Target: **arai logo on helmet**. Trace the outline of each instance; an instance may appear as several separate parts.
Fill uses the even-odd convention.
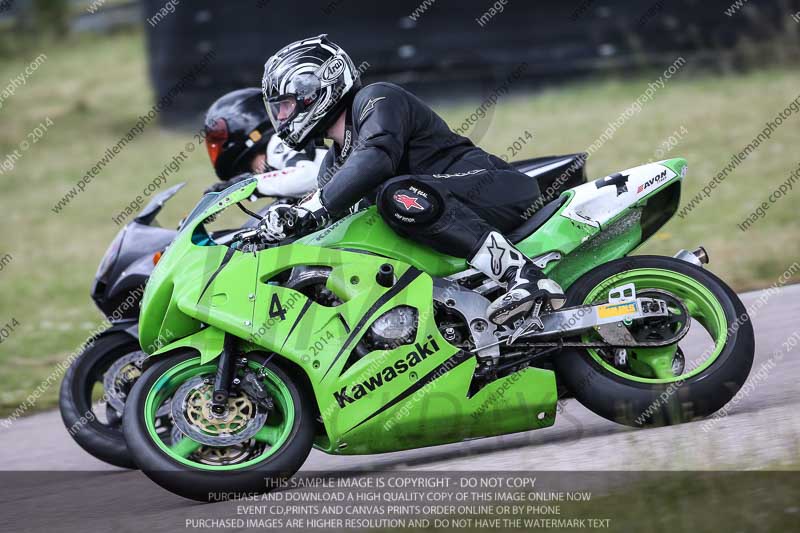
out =
[[[667,172],[665,168],[662,172],[639,186],[637,190],[637,195],[651,186],[663,182],[667,177]]]
[[[345,68],[345,62],[340,56],[335,56],[329,60],[322,70],[320,78],[323,83],[329,83],[335,81],[341,75]]]

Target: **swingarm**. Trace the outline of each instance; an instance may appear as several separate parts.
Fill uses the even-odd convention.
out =
[[[539,316],[535,313],[511,328],[506,328],[496,333],[497,341],[477,347],[472,352],[477,354],[491,347],[503,344],[510,345],[524,344],[525,347],[542,349],[568,347],[616,348],[659,347],[674,344],[683,338],[689,330],[688,312],[680,300],[666,291],[650,290],[638,297],[633,283],[610,290],[608,303],[576,306],[545,313]],[[664,329],[668,326],[677,325],[677,329],[670,328],[669,333],[658,338],[645,338],[632,332],[631,327],[639,325],[649,328],[649,323]],[[600,336],[603,342],[581,342],[573,339],[594,329]]]

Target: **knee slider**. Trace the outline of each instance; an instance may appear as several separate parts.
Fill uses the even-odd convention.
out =
[[[444,210],[442,196],[435,188],[425,183],[412,179],[400,177],[388,181],[382,188],[378,196],[378,210],[388,223],[403,226],[414,226],[433,223],[439,219]]]

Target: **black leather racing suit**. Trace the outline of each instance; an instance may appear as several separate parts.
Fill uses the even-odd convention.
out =
[[[375,203],[383,218],[398,233],[449,255],[470,258],[487,233],[494,230],[506,233],[523,223],[521,214],[534,205],[540,194],[536,180],[513,169],[509,164],[475,146],[470,140],[451,131],[445,122],[422,101],[401,87],[388,83],[374,83],[357,91],[346,117],[345,137],[342,146],[334,145],[323,160],[318,178],[322,202],[335,218],[343,215],[362,198]]]

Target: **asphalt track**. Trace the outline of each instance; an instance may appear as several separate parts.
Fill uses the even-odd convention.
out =
[[[740,296],[751,314],[756,336],[756,357],[748,384],[726,408],[726,417],[655,429],[636,429],[620,426],[595,415],[573,400],[565,401],[553,427],[525,433],[381,455],[339,457],[313,451],[302,469],[345,476],[358,476],[360,471],[588,471],[745,470],[796,468],[800,465],[800,404],[797,389],[800,376],[800,285],[783,287],[776,293],[751,292]],[[184,530],[184,518],[229,513],[234,503],[228,502],[200,506],[164,491],[140,473],[113,468],[89,456],[72,441],[63,426],[58,413],[53,411],[20,419],[7,429],[0,429],[0,531],[167,531]],[[703,339],[690,338],[683,342],[699,345]]]

